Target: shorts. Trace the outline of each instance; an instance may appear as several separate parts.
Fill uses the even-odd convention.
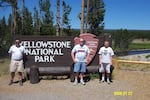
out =
[[[76,62],[74,65],[74,72],[86,72],[86,66],[85,62]]]
[[[104,72],[110,73],[110,64],[108,63],[102,63],[99,69],[99,72],[103,73]]]
[[[10,72],[16,72],[16,70],[19,72],[23,72],[24,70],[23,64],[23,60],[19,61],[11,60],[10,65]]]

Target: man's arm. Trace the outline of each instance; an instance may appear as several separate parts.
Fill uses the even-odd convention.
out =
[[[99,65],[103,64],[102,63],[102,57],[100,53],[99,58]]]
[[[112,65],[112,57],[114,56],[114,52],[112,48],[111,47],[111,52],[110,61],[110,65]]]
[[[71,56],[74,63],[76,62],[75,59],[75,57],[74,52],[71,52]]]
[[[112,55],[110,58],[110,65],[112,65]]]
[[[89,57],[90,53],[88,53],[86,57],[85,61],[87,64]]]
[[[12,47],[10,47],[8,52],[10,57],[11,57],[12,53]]]

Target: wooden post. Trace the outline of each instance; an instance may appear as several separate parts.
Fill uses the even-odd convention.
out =
[[[118,69],[118,60],[117,59],[113,59],[113,62],[115,69]]]

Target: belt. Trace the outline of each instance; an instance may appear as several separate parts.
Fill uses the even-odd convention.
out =
[[[15,61],[21,61],[23,59],[12,59]]]

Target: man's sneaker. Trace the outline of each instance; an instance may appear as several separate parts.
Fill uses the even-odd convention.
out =
[[[80,84],[85,85],[85,82],[83,80],[79,82],[82,83]]]
[[[73,85],[77,85],[79,83],[76,81],[74,81]]]
[[[100,83],[104,83],[105,81],[106,80],[101,80]]]
[[[110,84],[111,83],[109,79],[107,79],[107,83]]]
[[[23,86],[23,83],[21,79],[19,82],[20,87],[21,86]]]
[[[12,85],[13,83],[12,79],[8,85]]]

